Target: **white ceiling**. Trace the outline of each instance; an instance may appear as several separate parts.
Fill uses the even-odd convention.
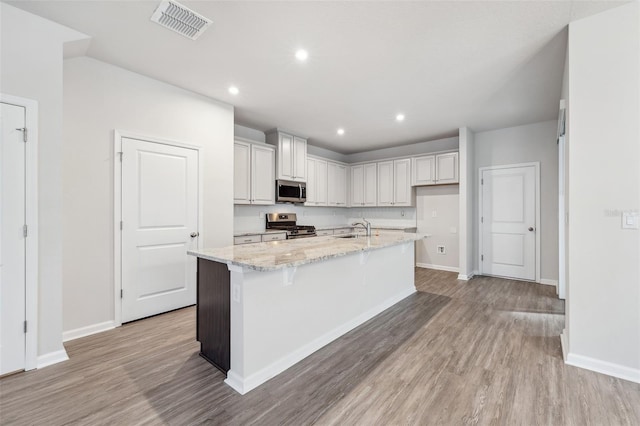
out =
[[[358,2],[182,1],[185,5],[213,20],[213,25],[195,42],[154,24],[149,19],[159,1],[21,1],[8,3],[93,36],[87,55],[236,106],[236,123],[263,130],[279,127],[310,137],[309,142],[344,154],[456,135],[458,128],[466,125],[477,132],[556,118],[566,49],[566,24],[622,3],[616,2],[572,1],[526,1]],[[298,47],[309,50],[308,62],[299,64],[293,56]],[[237,85],[241,94],[232,97],[227,90],[230,85]],[[397,123],[394,118],[399,111],[407,115],[404,123]],[[343,137],[335,134],[338,127],[346,129]]]

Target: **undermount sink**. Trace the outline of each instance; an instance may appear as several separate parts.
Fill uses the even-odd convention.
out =
[[[349,239],[358,238],[362,238],[365,236],[350,234],[352,235],[347,235],[337,236],[337,238]]]

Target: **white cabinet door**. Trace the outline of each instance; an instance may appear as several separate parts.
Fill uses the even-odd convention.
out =
[[[377,206],[377,163],[372,163],[370,164],[365,164],[363,167],[363,206]]]
[[[316,178],[315,193],[316,205],[321,206],[326,206],[328,201],[327,170],[327,162],[322,160],[316,160],[315,168]]]
[[[431,185],[435,184],[435,156],[431,155],[431,156],[412,157],[412,186],[427,185]]]
[[[316,205],[317,199],[316,194],[317,182],[316,165],[317,163],[315,159],[308,158],[307,161],[307,173],[308,175],[306,185],[306,200],[305,205],[311,206]]]
[[[279,133],[278,148],[278,179],[294,180],[294,165],[293,161],[294,141],[294,137],[284,133]]]
[[[392,206],[394,202],[394,186],[393,182],[394,174],[394,161],[377,162],[377,179],[378,183],[377,188],[377,205],[382,206]]]
[[[236,141],[234,144],[234,204],[250,204],[251,192],[251,145],[247,143]]]
[[[306,169],[307,165],[307,142],[304,138],[294,137],[293,142],[292,162],[293,164],[293,180],[298,181],[305,182],[307,178],[307,173]]]
[[[393,181],[394,189],[394,199],[393,206],[412,206],[411,171],[411,159],[393,160],[394,170],[394,177]]]
[[[459,183],[458,160],[458,152],[442,154],[436,156],[436,183],[438,184]]]
[[[251,179],[251,203],[255,204],[270,205],[275,204],[275,178],[274,167],[275,153],[273,148],[267,146],[253,145],[251,147],[252,156]]]
[[[351,166],[351,206],[360,206],[364,205],[364,166],[362,165]]]
[[[346,206],[346,192],[347,194],[346,185],[346,166],[337,163],[327,162],[328,178],[327,180],[328,184],[328,205],[335,206]]]

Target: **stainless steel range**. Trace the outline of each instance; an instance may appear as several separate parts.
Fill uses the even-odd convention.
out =
[[[269,214],[266,214],[266,229],[281,230],[285,230],[287,235],[287,239],[303,238],[310,237],[315,237],[317,234],[314,226],[302,226],[296,224],[297,216],[295,213],[273,213]]]

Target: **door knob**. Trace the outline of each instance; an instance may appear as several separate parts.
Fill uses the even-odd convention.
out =
[[[533,227],[529,227],[528,230],[528,231],[533,232],[534,230],[534,228]]]
[[[192,232],[190,235],[191,238],[194,238],[199,236],[199,232]]]

